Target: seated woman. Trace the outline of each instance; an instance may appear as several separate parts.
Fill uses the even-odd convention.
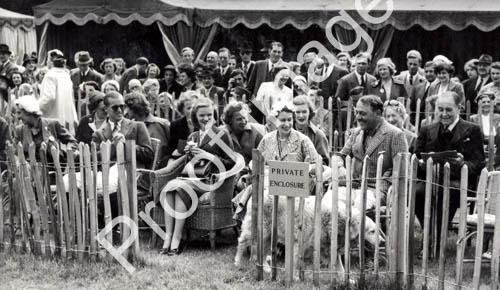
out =
[[[384,110],[383,115],[385,120],[392,125],[393,125],[402,130],[405,134],[408,145],[409,151],[411,153],[413,153],[415,148],[414,149],[417,138],[417,135],[410,130],[409,130],[404,127],[405,121],[409,120],[405,108],[402,103],[396,100],[391,100],[384,103]]]
[[[219,145],[221,141],[232,150],[234,148],[228,133],[224,131],[220,137],[219,131],[222,131],[215,126],[214,111],[214,105],[208,98],[201,98],[195,103],[191,112],[191,120],[197,130],[188,136],[188,144],[185,149],[187,160],[197,159],[200,160],[218,160],[226,170],[230,170],[234,166],[234,162],[229,156]],[[166,201],[172,210],[176,213],[184,213],[191,209],[193,202],[191,197],[184,188],[189,187],[198,197],[206,192],[206,184],[200,180],[188,179],[174,179],[168,183],[162,191],[161,196],[166,195]],[[160,253],[171,256],[180,254],[184,246],[181,241],[185,218],[177,218],[169,214],[170,210],[165,210],[165,219],[166,237]],[[208,176],[212,173],[217,173],[217,166],[213,166],[209,173],[204,176]],[[219,140],[211,145],[212,138],[218,135]],[[206,156],[199,159],[195,157],[200,154]],[[169,188],[175,188],[175,190],[169,190]],[[200,182],[204,184],[203,188]]]
[[[477,124],[481,127],[483,135],[483,141],[486,146],[491,132],[492,136],[496,136],[496,129],[500,122],[500,114],[494,113],[490,115],[491,111],[494,109],[495,95],[492,93],[481,93],[476,97],[475,101],[478,105],[478,113],[471,116],[471,121]]]
[[[242,102],[230,102],[224,109],[223,115],[224,127],[229,133],[233,143],[236,152],[240,153],[244,158],[247,165],[252,159],[252,150],[256,148],[262,139],[265,132],[264,126],[260,124],[248,122],[249,110],[248,106]]]
[[[305,135],[312,141],[317,152],[322,157],[324,165],[329,163],[328,145],[328,141],[323,131],[319,130],[311,121],[315,115],[314,108],[312,104],[306,96],[298,96],[293,99],[293,104],[295,108],[295,129],[301,133]]]
[[[169,155],[175,158],[180,157],[183,153],[184,146],[186,141],[188,137],[194,130],[194,126],[191,120],[191,110],[194,104],[199,97],[198,93],[194,91],[188,91],[181,94],[177,107],[177,110],[182,113],[181,118],[174,120],[171,124],[171,138],[169,144],[169,148],[168,155]],[[177,150],[180,142],[181,144],[181,150]]]
[[[106,123],[107,114],[105,110],[105,106],[103,102],[104,94],[99,92],[97,92],[90,97],[87,106],[88,110],[90,113],[89,115],[82,117],[76,130],[75,138],[79,141],[90,145],[92,138],[92,134],[99,129],[102,125]]]
[[[390,58],[382,58],[377,62],[376,71],[376,75],[378,80],[368,86],[368,94],[379,96],[383,102],[394,99],[398,100],[400,98],[407,99],[408,95],[405,88],[404,83],[398,79],[392,78],[396,71],[395,65]]]

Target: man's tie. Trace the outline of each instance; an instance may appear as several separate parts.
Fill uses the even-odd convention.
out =
[[[247,74],[248,66],[247,64],[243,64],[243,69],[245,73],[246,74]]]
[[[409,79],[410,85],[413,85],[413,77],[415,76],[411,75],[410,76],[410,81]]]
[[[365,77],[363,74],[361,77],[361,86],[364,87],[365,87]]]
[[[119,125],[117,121],[116,123],[115,121],[114,126],[112,130],[112,136],[113,136],[117,133],[119,129]]]
[[[475,89],[476,94],[481,90],[483,82],[483,80],[480,76],[479,78],[479,82],[477,82]]]

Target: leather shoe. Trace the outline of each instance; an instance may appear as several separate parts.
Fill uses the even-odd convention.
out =
[[[161,249],[160,249],[159,253],[162,255],[169,255],[170,249],[168,248],[163,248]]]

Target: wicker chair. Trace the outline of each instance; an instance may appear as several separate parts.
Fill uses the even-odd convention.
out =
[[[231,200],[233,196],[233,192],[237,174],[245,167],[244,157],[240,154],[236,153],[236,161],[234,167],[229,171],[221,185],[217,189],[212,192],[208,193],[208,203],[200,202],[197,209],[193,215],[186,220],[185,228],[189,231],[195,230],[208,231],[212,250],[215,249],[215,234],[217,230],[234,227],[238,224],[232,219],[233,213]],[[162,169],[151,172],[151,189],[155,203],[158,203],[161,191],[168,182],[180,176],[186,163],[181,160]],[[152,218],[159,226],[164,227],[164,211],[159,203],[157,206],[152,209]],[[152,243],[154,247],[157,243],[157,235],[153,232]],[[210,180],[218,179],[215,173]]]

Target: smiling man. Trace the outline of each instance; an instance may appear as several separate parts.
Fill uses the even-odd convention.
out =
[[[449,162],[451,171],[449,213],[449,221],[450,223],[460,203],[460,191],[452,188],[460,188],[460,173],[462,165],[467,165],[469,174],[469,189],[474,190],[476,183],[476,179],[482,169],[485,165],[485,158],[483,146],[483,138],[480,127],[473,123],[462,120],[459,115],[461,102],[460,96],[454,92],[446,92],[439,96],[436,102],[436,110],[438,122],[422,127],[418,136],[415,152],[420,159],[423,153],[450,151],[456,151],[456,157],[443,158],[440,162],[442,164]],[[416,190],[416,200],[415,213],[422,225],[424,217],[425,187],[425,182],[418,182]],[[438,224],[441,225],[442,209],[442,187],[439,187],[438,202],[436,206]],[[419,174],[420,178],[425,178],[425,165],[424,160],[421,160]],[[441,227],[438,226],[438,232],[437,237],[439,246],[440,231]],[[442,185],[442,173],[439,180]]]
[[[116,145],[120,142],[125,142],[125,140],[136,140],[136,148],[137,168],[150,168],[153,157],[153,151],[149,133],[144,123],[129,120],[124,117],[124,114],[126,107],[123,96],[119,92],[112,91],[105,95],[104,99],[105,109],[108,115],[108,121],[98,130],[92,135],[92,141],[96,143],[98,149],[101,142],[105,142],[109,140],[112,142],[111,159],[115,161],[116,155]]]
[[[382,169],[382,192],[386,193],[391,183],[393,164],[393,159],[400,153],[408,153],[408,146],[405,135],[401,130],[385,121],[382,116],[383,112],[383,104],[379,96],[367,95],[360,98],[356,105],[356,119],[358,123],[358,127],[351,130],[351,133],[345,145],[340,152],[336,154],[340,166],[344,168],[345,157],[348,156],[352,157],[354,161],[353,174],[353,179],[360,179],[362,174],[363,161],[366,155],[369,157],[367,167],[368,187],[375,188],[377,163],[379,153],[383,153],[384,159]]]

